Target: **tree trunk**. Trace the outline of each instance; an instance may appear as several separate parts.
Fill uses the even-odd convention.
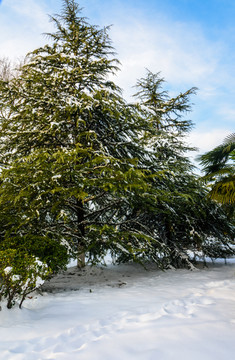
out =
[[[78,246],[78,250],[77,263],[77,267],[81,269],[81,268],[85,267],[85,252],[83,251],[83,247],[79,245]]]
[[[78,250],[77,263],[77,267],[81,269],[82,268],[85,266],[85,256],[84,245],[83,241],[85,234],[85,228],[83,223],[84,219],[84,210],[83,206],[82,201],[77,200],[77,220],[79,233],[81,234],[81,239],[82,240],[78,241]]]

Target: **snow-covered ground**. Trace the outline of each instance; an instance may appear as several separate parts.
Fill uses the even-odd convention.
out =
[[[208,268],[201,267],[199,271],[177,270],[169,270],[164,273],[151,267],[147,272],[143,267],[133,264],[91,268],[80,271],[72,267],[45,285],[45,292],[25,301],[22,311],[17,308],[9,310],[5,308],[0,312],[0,360],[41,360],[45,359],[68,360],[176,360],[180,359],[201,360],[212,360],[233,359],[235,352],[235,262],[231,261],[226,265],[221,262],[210,264]]]

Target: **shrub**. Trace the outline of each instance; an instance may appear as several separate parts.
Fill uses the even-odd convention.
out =
[[[45,280],[49,278],[51,271],[47,264],[41,261],[36,257],[24,252],[20,252],[15,249],[7,249],[0,252],[0,274],[1,280],[0,297],[0,301],[6,298],[7,302],[7,308],[9,309],[13,307],[17,301],[19,304],[19,308],[21,308],[23,302],[28,294],[32,292],[38,288],[43,284]]]
[[[42,262],[47,264],[53,272],[53,273],[57,273],[60,269],[65,269],[67,264],[69,260],[69,255],[68,248],[64,245],[48,236],[44,236],[29,234],[22,236],[15,236],[11,234],[8,238],[8,235],[0,244],[0,250],[14,249],[21,252],[25,253],[27,248],[27,253],[30,255],[40,259]]]

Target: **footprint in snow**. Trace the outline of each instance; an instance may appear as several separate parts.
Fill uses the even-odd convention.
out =
[[[194,298],[194,297],[186,299],[180,300],[178,299],[171,302],[165,304],[162,308],[162,310],[163,314],[168,315],[172,315],[176,317],[183,318],[187,318],[192,317],[198,307],[210,305],[214,303],[210,298],[204,297],[200,297]]]

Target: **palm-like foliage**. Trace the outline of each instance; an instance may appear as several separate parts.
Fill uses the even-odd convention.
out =
[[[234,163],[235,159],[235,132],[226,137],[223,143],[217,147],[203,155],[199,157],[200,163],[204,166],[203,170],[205,173],[204,179],[208,182],[211,182],[212,186],[210,193],[210,197],[215,200],[223,204],[234,204],[235,200],[235,167]]]

